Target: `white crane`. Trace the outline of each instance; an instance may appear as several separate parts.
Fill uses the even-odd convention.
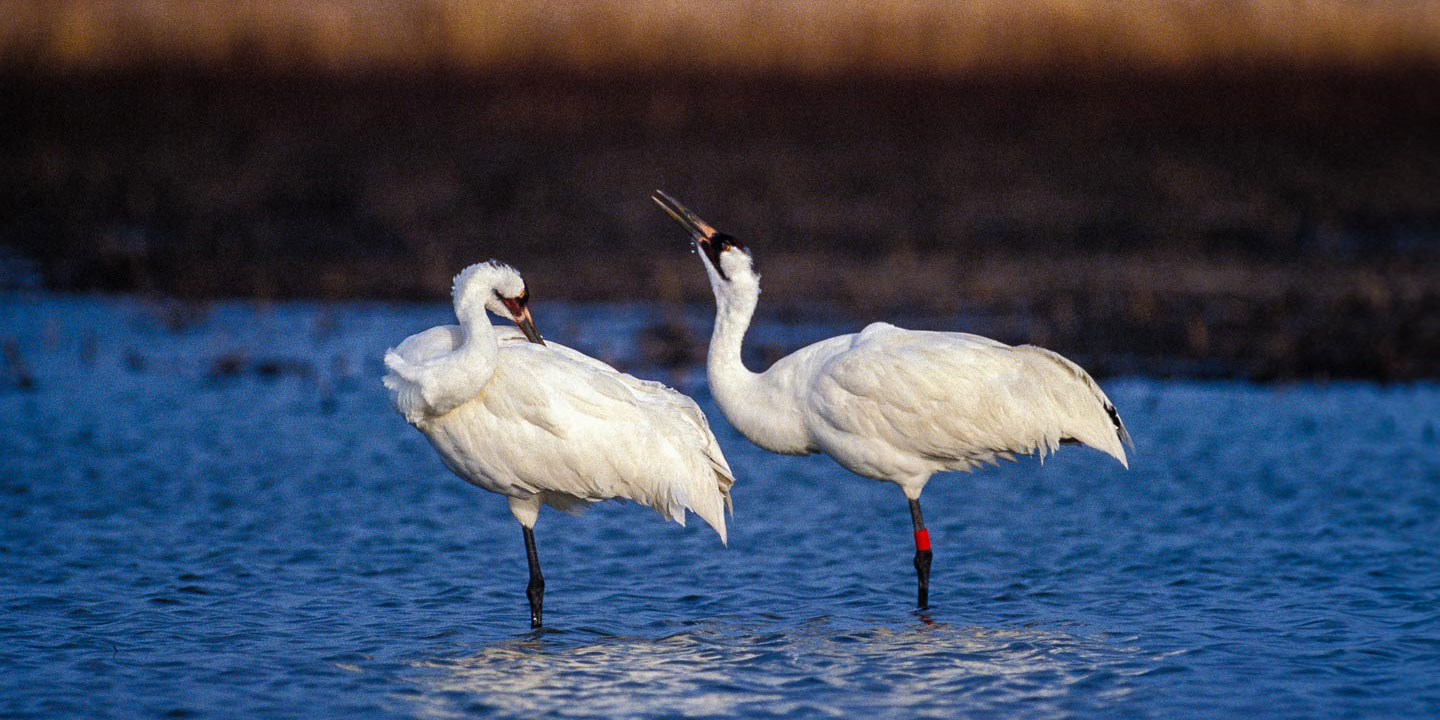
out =
[[[529,293],[518,271],[493,259],[466,268],[454,278],[453,299],[458,325],[439,326],[411,336],[385,354],[384,384],[397,411],[428,438],[447,467],[468,482],[507,497],[510,510],[522,526],[530,573],[528,589],[532,627],[541,627],[544,584],[532,531],[542,504],[575,513],[595,501],[624,498],[646,505],[683,526],[687,508],[705,520],[726,542],[725,510],[729,509],[733,475],[700,409],[691,399],[659,383],[640,380],[570,348],[542,341],[528,310]],[[515,323],[520,330],[492,327],[486,310]]]
[[[899,484],[908,500],[913,522],[919,608],[927,608],[931,550],[918,499],[933,473],[966,469],[1035,452],[1043,456],[1064,443],[1086,444],[1112,456],[1128,468],[1123,444],[1133,444],[1114,406],[1086,372],[1059,354],[1034,346],[1012,347],[988,338],[965,333],[910,331],[879,321],[858,332],[817,342],[776,361],[765,373],[752,373],[742,364],[741,345],[761,291],[750,253],[736,238],[713,228],[665,193],[656,190],[653,199],[688,231],[698,248],[716,299],[717,313],[706,367],[712,395],[731,424],[754,443],[772,452],[800,455],[822,452],[855,474]]]

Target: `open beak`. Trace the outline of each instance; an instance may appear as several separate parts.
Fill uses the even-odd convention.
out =
[[[662,191],[656,190],[652,196],[653,200],[669,215],[686,229],[691,235],[693,240],[702,247],[709,245],[710,239],[718,232],[673,198]]]
[[[698,248],[722,279],[728,280],[719,258],[722,248],[711,241],[719,232],[662,190],[656,190],[651,198],[668,214],[687,230]]]
[[[517,326],[528,340],[533,343],[544,345],[544,341],[535,325],[528,307],[522,307],[518,313],[511,313],[515,315],[515,322]]]

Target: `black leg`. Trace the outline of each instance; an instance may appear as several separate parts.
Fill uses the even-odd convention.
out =
[[[914,527],[914,536],[916,548],[914,563],[918,580],[918,589],[917,608],[922,609],[929,608],[928,601],[929,579],[932,556],[928,531],[925,527],[918,499],[910,499],[909,503]]]
[[[539,628],[542,624],[542,606],[545,583],[541,571],[532,528],[522,526],[528,561],[530,578],[527,591],[531,614],[531,628]]]

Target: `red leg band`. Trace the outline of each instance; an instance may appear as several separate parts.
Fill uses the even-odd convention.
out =
[[[915,544],[917,551],[927,551],[931,550],[931,545],[928,530],[919,530],[914,533]]]

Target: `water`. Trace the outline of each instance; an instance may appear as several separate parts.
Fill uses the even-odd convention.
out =
[[[931,612],[915,613],[908,512],[897,488],[851,476],[826,459],[781,457],[758,451],[729,429],[706,395],[701,371],[641,371],[695,395],[709,414],[738,477],[729,549],[697,520],[682,529],[635,505],[601,504],[580,519],[545,511],[536,530],[547,579],[547,631],[528,630],[522,536],[502,501],[447,474],[422,437],[391,412],[378,385],[380,351],[408,333],[445,320],[444,306],[221,304],[196,317],[174,307],[130,301],[16,295],[0,301],[0,338],[14,337],[35,388],[18,390],[12,365],[0,395],[0,716],[41,717],[846,717],[1425,717],[1440,710],[1440,386],[1276,385],[1115,380],[1105,383],[1138,441],[1131,471],[1088,449],[933,481],[923,498],[936,550]],[[541,304],[535,310],[546,335],[614,360],[635,363],[636,332],[660,316],[655,308]],[[829,322],[758,327],[759,341],[792,345],[839,330]],[[682,319],[704,329],[708,310],[700,306]]]

